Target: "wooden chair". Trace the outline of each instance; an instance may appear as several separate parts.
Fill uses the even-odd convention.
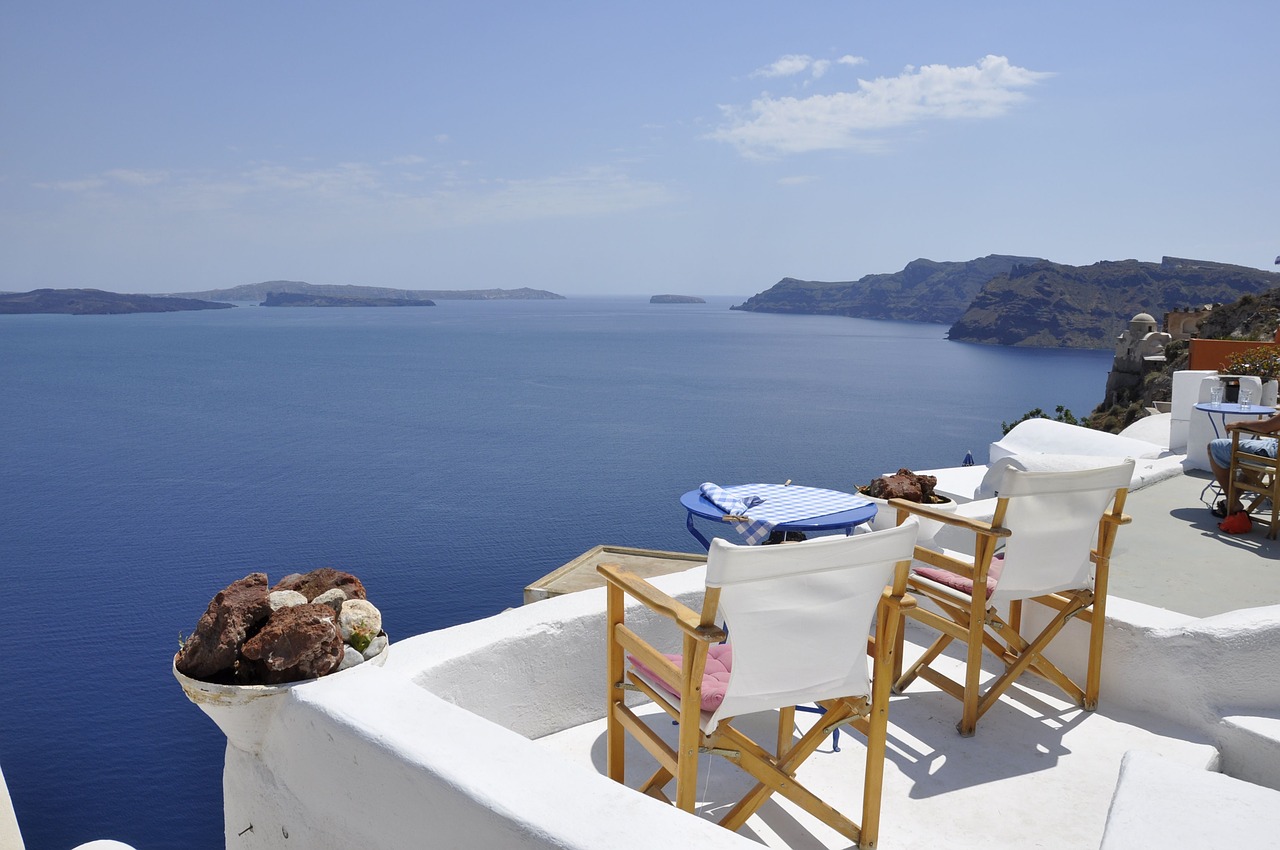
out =
[[[930,600],[937,608],[915,607],[903,613],[942,633],[904,674],[901,647],[895,655],[895,692],[900,692],[920,676],[961,701],[964,707],[957,728],[964,737],[974,734],[978,720],[1024,671],[1031,670],[1061,688],[1074,701],[1088,710],[1095,709],[1099,693],[1109,560],[1118,526],[1130,520],[1122,513],[1135,462],[1130,460],[1105,468],[1063,472],[1028,472],[1011,465],[998,483],[993,517],[990,522],[944,513],[908,501],[891,500],[901,521],[913,513],[972,530],[976,536],[973,556],[949,550],[933,551],[917,546],[909,590]],[[1043,651],[1073,616],[1091,624],[1085,685],[1081,687],[1043,656]],[[964,681],[955,681],[931,666],[954,639],[966,644]],[[1038,634],[1026,639],[1021,633],[1024,600],[1041,603],[1056,611]],[[982,655],[984,647],[1005,664],[1005,670],[982,691]],[[1007,603],[1007,617],[997,609]]]
[[[694,812],[700,752],[726,757],[758,782],[719,822],[735,831],[774,793],[779,793],[865,849],[874,846],[878,828],[893,658],[901,609],[913,603],[904,594],[917,529],[911,524],[871,533],[771,546],[737,546],[715,538],[708,553],[705,597],[700,615],[619,566],[598,566],[608,582],[608,695],[607,776],[623,783],[625,733],[631,733],[661,765],[639,790],[670,803],[662,790],[674,777],[676,806]],[[847,723],[867,736],[867,753],[860,824],[853,822],[794,779],[796,772],[833,729]],[[625,595],[668,617],[682,634],[683,654],[662,655],[625,623]],[[625,703],[626,690],[639,690],[678,722],[678,745],[673,749]],[[778,740],[774,755],[732,726],[733,717],[768,710],[779,711]],[[809,731],[793,741],[795,705],[814,702],[826,710]],[[869,682],[865,652],[873,651],[874,677]],[[873,618],[882,641],[868,637]],[[717,621],[721,616],[727,624],[729,644]]]
[[[1234,505],[1238,500],[1255,519],[1268,525],[1267,538],[1276,539],[1280,523],[1280,460],[1264,455],[1252,454],[1241,449],[1239,444],[1243,432],[1246,439],[1276,437],[1274,433],[1249,430],[1248,423],[1241,423],[1232,429],[1232,445],[1231,462],[1228,477],[1227,505]],[[1244,494],[1252,494],[1246,504]]]

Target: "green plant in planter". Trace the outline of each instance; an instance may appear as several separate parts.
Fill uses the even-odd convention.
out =
[[[1264,381],[1275,378],[1280,378],[1280,346],[1261,346],[1236,352],[1228,356],[1219,371],[1224,374],[1257,376]]]

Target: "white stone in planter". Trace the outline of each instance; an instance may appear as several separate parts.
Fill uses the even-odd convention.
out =
[[[366,600],[356,599],[344,602],[338,617],[338,625],[344,641],[360,650],[366,649],[381,630],[381,614],[375,606]]]
[[[302,593],[291,590],[283,590],[279,591],[274,591],[268,594],[267,600],[273,612],[282,608],[307,604],[307,599]]]
[[[325,604],[330,606],[334,610],[335,614],[340,613],[342,605],[347,599],[346,593],[341,588],[333,588],[315,597],[312,601],[313,604]]]
[[[387,646],[389,642],[386,635],[378,635],[363,652],[364,659],[371,659],[379,655]]]
[[[353,647],[345,644],[343,657],[339,664],[337,670],[340,671],[353,667],[361,663],[365,660],[364,655]]]

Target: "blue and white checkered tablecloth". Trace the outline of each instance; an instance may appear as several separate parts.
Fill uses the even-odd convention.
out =
[[[865,506],[870,501],[860,496],[836,491],[808,487],[768,484],[747,484],[721,488],[708,482],[702,485],[701,491],[708,500],[725,510],[727,515],[747,516],[747,521],[734,523],[735,531],[742,535],[748,544],[754,545],[767,540],[774,528],[781,524],[824,516]]]

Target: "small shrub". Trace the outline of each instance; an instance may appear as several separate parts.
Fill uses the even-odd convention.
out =
[[[1224,374],[1257,376],[1266,379],[1280,377],[1280,346],[1261,346],[1232,353],[1224,362],[1221,370]]]
[[[1055,409],[1056,416],[1051,417],[1040,408],[1034,408],[1012,423],[1001,422],[1002,434],[1007,435],[1012,428],[1024,421],[1035,418],[1043,418],[1074,425],[1082,424],[1071,412],[1062,405],[1058,405]]]

